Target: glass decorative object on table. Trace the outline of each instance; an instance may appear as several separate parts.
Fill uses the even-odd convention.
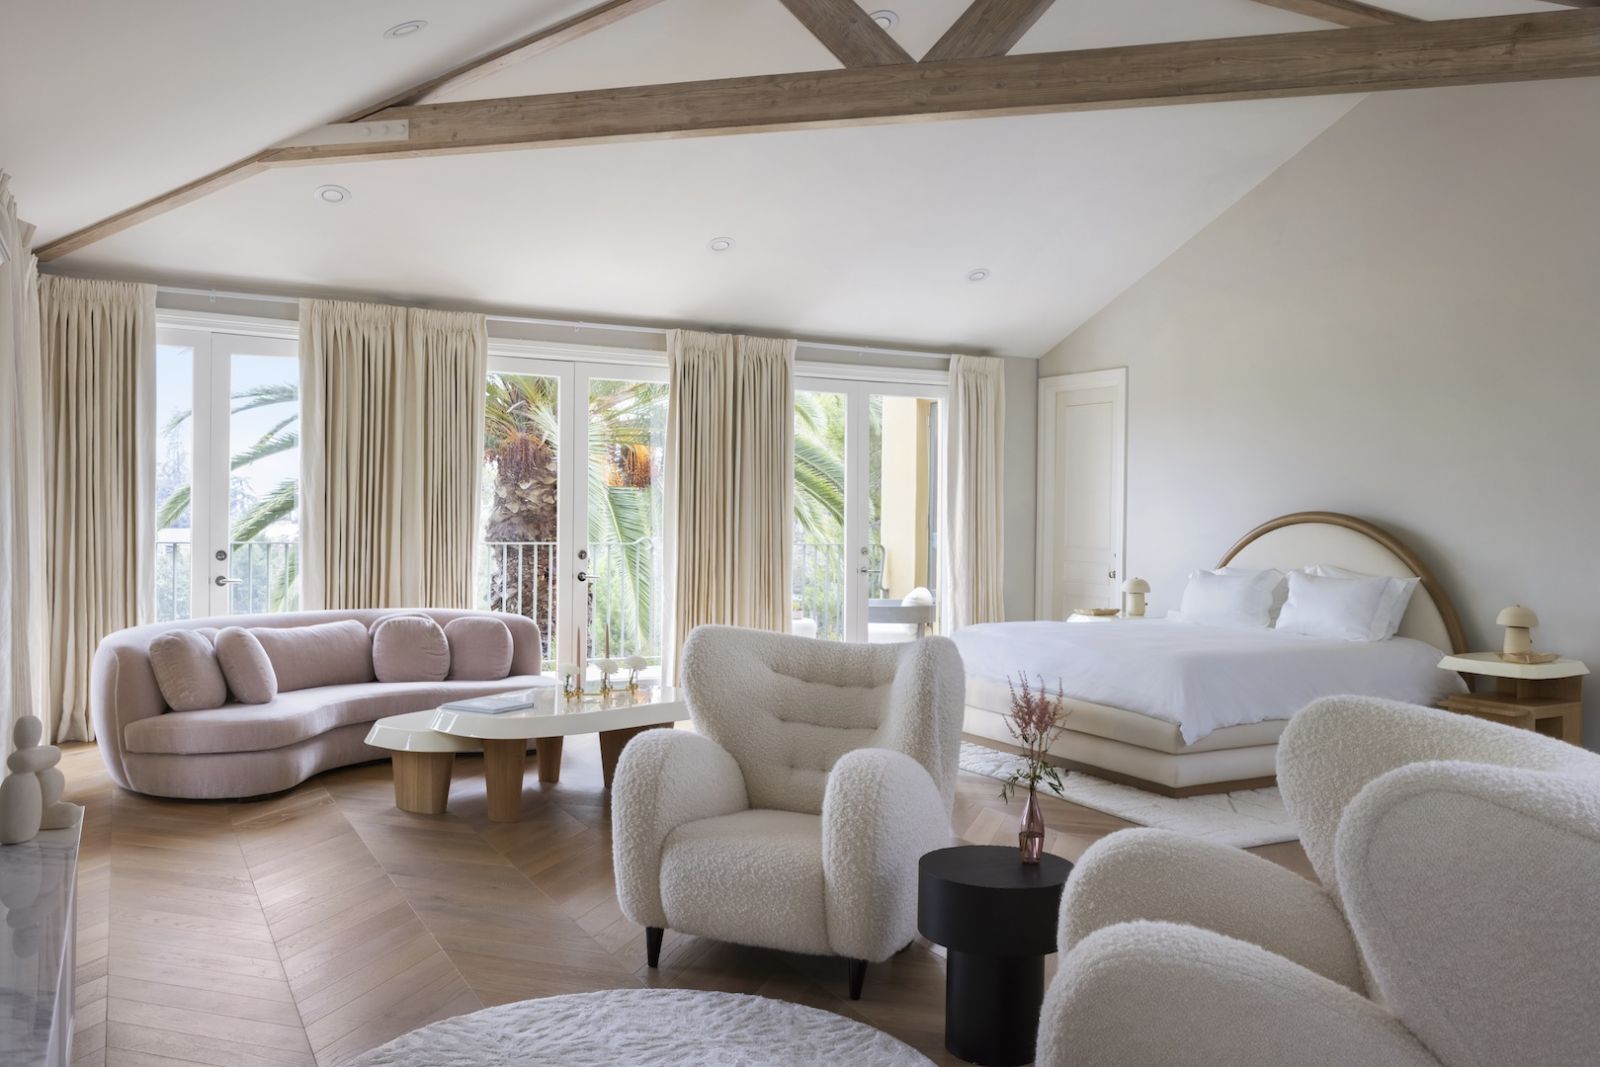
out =
[[[1038,797],[1038,787],[1042,783],[1058,796],[1063,796],[1065,772],[1048,761],[1049,750],[1065,729],[1065,720],[1068,714],[1062,684],[1058,681],[1057,694],[1051,695],[1040,677],[1037,692],[1024,672],[1014,681],[1008,679],[1011,695],[1011,709],[1006,719],[1008,730],[1022,751],[1023,764],[1002,781],[1001,795],[1008,803],[1017,789],[1026,787],[1027,793],[1019,824],[1019,852],[1023,865],[1038,865],[1043,851],[1045,828],[1042,810]]]

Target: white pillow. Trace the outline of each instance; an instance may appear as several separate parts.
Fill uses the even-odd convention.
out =
[[[1209,571],[1193,572],[1184,590],[1180,610],[1182,620],[1193,624],[1245,629],[1265,629],[1270,627],[1274,591],[1283,578],[1275,569],[1251,572],[1224,574]]]
[[[1288,598],[1277,620],[1276,628],[1287,632],[1352,641],[1371,641],[1387,587],[1387,579],[1375,577],[1344,578],[1311,575],[1302,571],[1293,571],[1288,574]]]
[[[1388,584],[1370,639],[1375,640],[1385,640],[1394,636],[1398,631],[1410,601],[1420,583],[1420,578],[1415,577],[1405,578],[1386,576],[1373,576],[1333,565],[1318,564],[1304,569],[1307,573],[1318,576],[1346,578],[1384,577]]]
[[[1247,568],[1231,565],[1213,569],[1211,573],[1227,575],[1251,575],[1269,572],[1278,576],[1279,580],[1274,587],[1273,598],[1269,613],[1271,620],[1275,621],[1285,602],[1287,595],[1287,584],[1282,580],[1283,572],[1273,569]]]

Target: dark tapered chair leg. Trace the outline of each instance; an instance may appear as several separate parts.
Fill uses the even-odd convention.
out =
[[[648,966],[652,968],[658,967],[664,932],[663,928],[653,927],[646,927],[647,945],[647,958]]]
[[[861,1000],[864,979],[868,964],[865,960],[851,959],[847,961],[849,981],[849,995],[851,1000]]]

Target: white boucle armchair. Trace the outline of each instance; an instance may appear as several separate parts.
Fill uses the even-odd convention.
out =
[[[1572,1065],[1600,1062],[1600,1015],[1593,1000],[1600,985],[1600,756],[1553,739],[1432,709],[1358,697],[1318,700],[1295,717],[1279,740],[1278,779],[1321,887],[1254,855],[1154,830],[1123,831],[1086,850],[1063,897],[1059,937],[1062,960],[1042,1008],[1038,1063],[1052,1067],[1339,1065],[1343,1067],[1504,1067],[1511,1064]]]
[[[647,927],[648,964],[657,966],[663,929],[767,948],[843,957],[848,961],[851,996],[858,999],[867,963],[884,961],[914,940],[916,924],[917,864],[923,853],[949,845],[963,710],[964,672],[955,644],[940,636],[897,645],[849,645],[729,627],[702,626],[692,632],[683,651],[682,679],[696,733],[662,730],[643,733],[629,742],[618,764],[612,790],[614,863],[620,907],[629,919]]]

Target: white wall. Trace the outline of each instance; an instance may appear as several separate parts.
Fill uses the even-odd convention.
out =
[[[1189,568],[1212,564],[1236,537],[1267,517],[1301,509],[1331,509],[1366,517],[1392,529],[1428,560],[1456,599],[1475,648],[1499,647],[1494,615],[1517,600],[1540,613],[1535,645],[1585,659],[1600,673],[1600,209],[1594,194],[1600,167],[1600,78],[1571,81],[1391,93],[1371,97],[1043,359],[1041,374],[1122,366],[1129,367],[1128,567],[1152,580],[1154,610],[1174,607]],[[1588,687],[1586,741],[1600,749],[1600,678]]]

